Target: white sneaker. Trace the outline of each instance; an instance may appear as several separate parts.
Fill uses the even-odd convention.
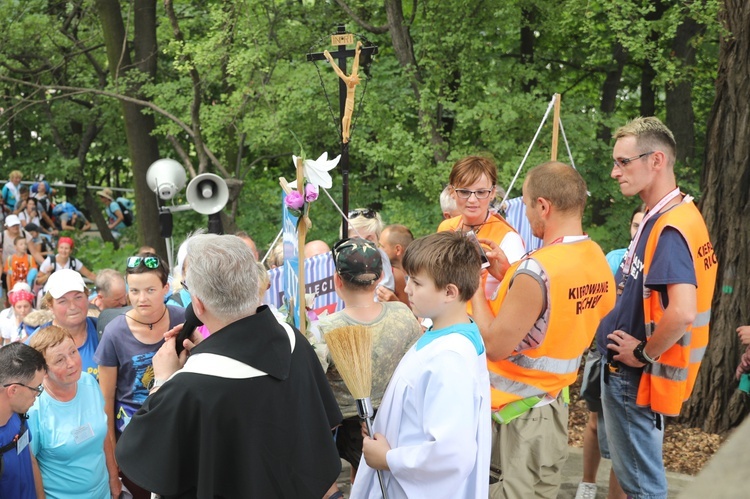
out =
[[[575,499],[596,499],[597,487],[596,483],[591,483],[581,482],[578,487],[576,492]]]

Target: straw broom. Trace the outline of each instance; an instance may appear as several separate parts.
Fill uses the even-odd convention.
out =
[[[370,437],[374,437],[371,419],[374,415],[370,397],[372,384],[372,341],[371,330],[364,326],[345,326],[337,328],[325,333],[324,338],[337,369],[350,393],[355,400],[359,417],[364,420]],[[383,498],[388,499],[381,469],[377,471]]]

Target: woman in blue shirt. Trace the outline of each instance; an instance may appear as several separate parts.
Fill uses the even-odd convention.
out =
[[[48,498],[83,499],[108,499],[119,496],[121,488],[111,440],[107,438],[107,422],[104,410],[104,400],[94,376],[82,372],[81,357],[72,337],[66,329],[56,326],[50,326],[35,333],[29,345],[44,355],[48,370],[43,382],[44,391],[29,411],[29,427],[32,434],[31,446],[40,468],[45,493]]]

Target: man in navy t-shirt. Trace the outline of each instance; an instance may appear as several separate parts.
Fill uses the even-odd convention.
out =
[[[27,499],[34,499],[42,494],[41,480],[34,480],[39,476],[39,471],[31,453],[29,445],[31,436],[25,421],[25,415],[43,389],[42,384],[47,367],[43,355],[31,347],[20,343],[13,343],[0,349],[0,425],[0,498]]]
[[[691,201],[683,196],[677,187],[674,170],[676,145],[671,131],[655,117],[635,119],[615,132],[614,163],[611,175],[619,184],[621,192],[626,196],[639,196],[649,208],[615,276],[619,295],[614,309],[601,321],[597,331],[597,348],[608,361],[602,367],[602,410],[599,414],[599,438],[607,440],[617,481],[627,495],[632,497],[667,498],[667,486],[662,458],[663,430],[663,415],[652,410],[653,400],[646,396],[635,404],[641,382],[646,383],[644,369],[648,365],[657,366],[658,358],[679,341],[689,341],[686,331],[690,331],[696,316],[697,278],[690,245],[683,234],[682,217],[669,212]],[[650,330],[647,335],[644,301],[654,305],[655,298],[659,300],[663,314],[648,321]],[[660,232],[652,233],[660,218],[665,216],[678,223],[670,223]],[[644,267],[649,269],[644,283]]]

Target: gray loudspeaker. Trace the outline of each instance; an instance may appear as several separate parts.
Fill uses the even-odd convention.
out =
[[[191,207],[197,212],[206,215],[217,213],[223,209],[227,202],[229,197],[229,191],[226,183],[220,176],[210,173],[204,173],[194,178],[189,184],[186,191],[187,200]]]
[[[160,159],[151,164],[147,172],[147,182],[150,189],[157,194],[161,199],[166,200],[172,199],[186,185],[187,177],[185,171],[182,165],[173,159]]]

